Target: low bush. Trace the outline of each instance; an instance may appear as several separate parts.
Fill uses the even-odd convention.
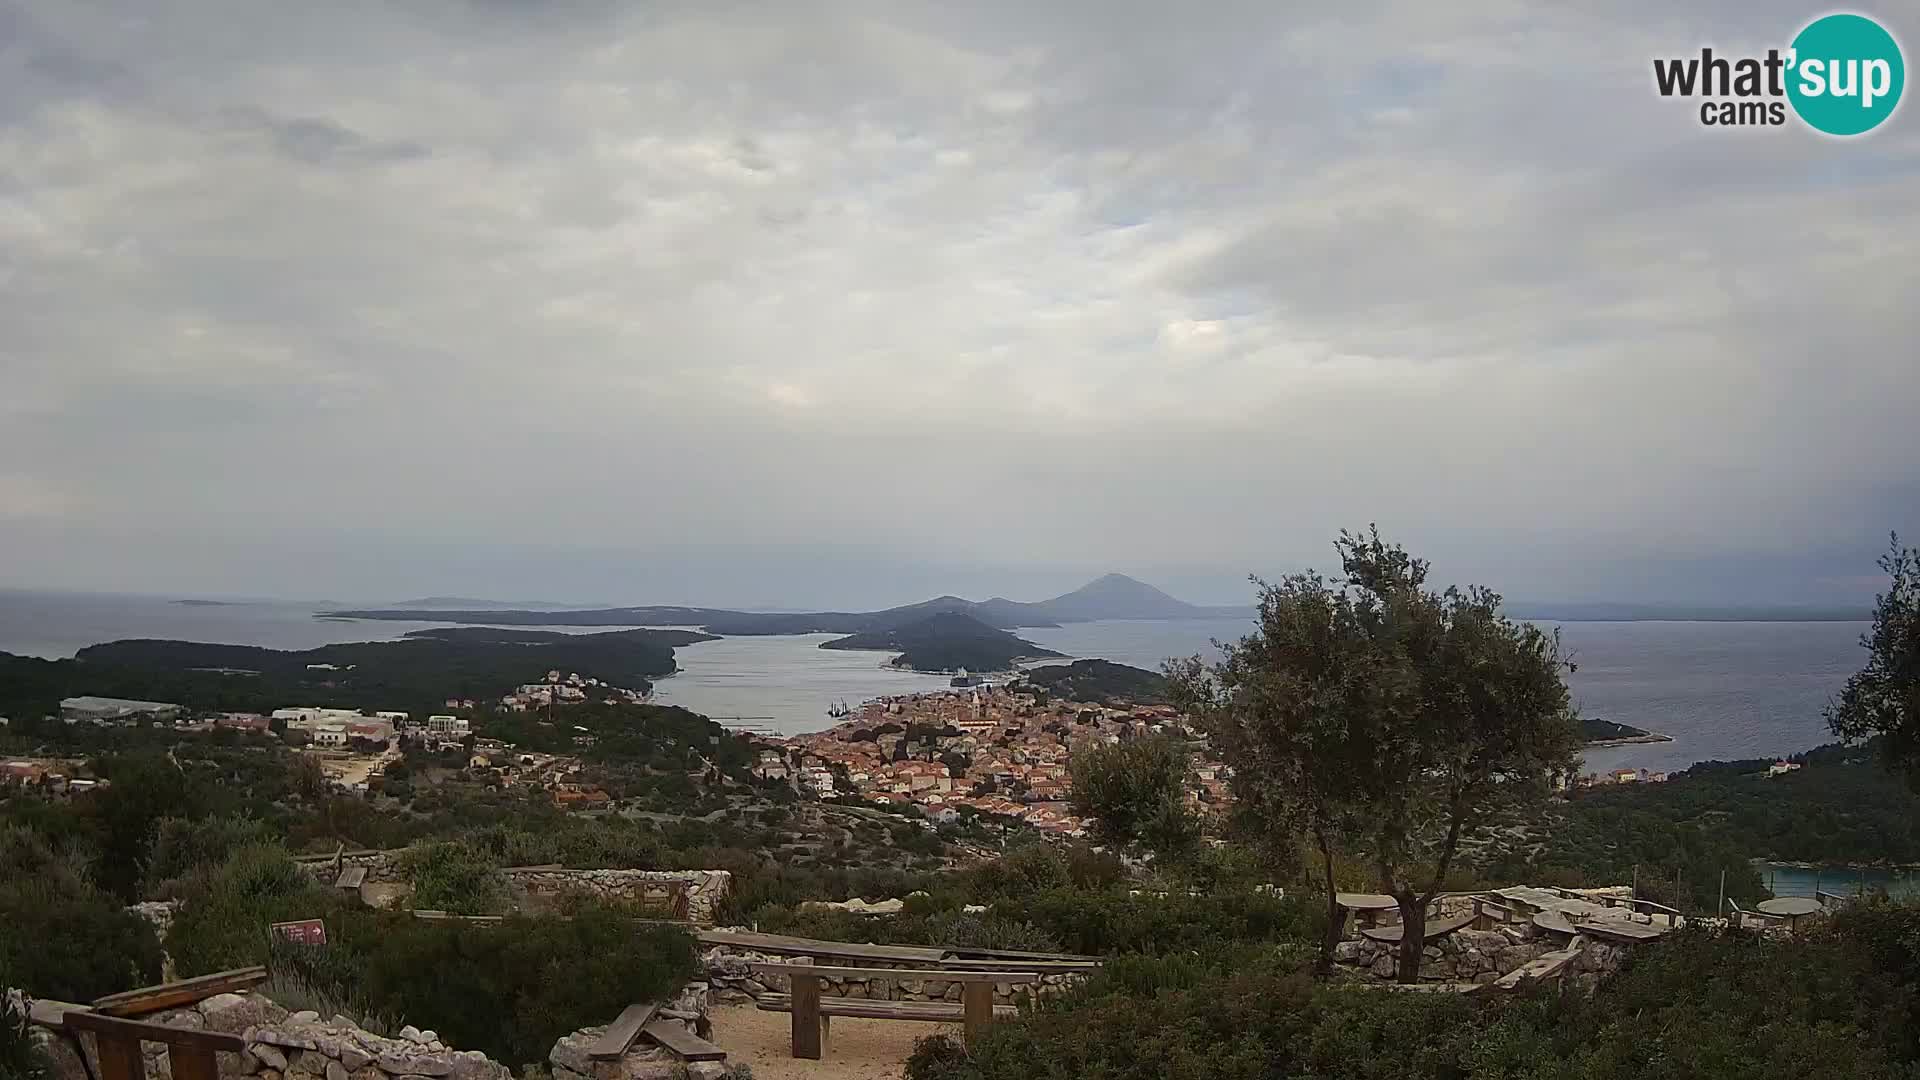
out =
[[[696,974],[694,940],[679,928],[640,924],[612,909],[582,908],[568,918],[513,915],[496,926],[420,920],[405,914],[364,910],[342,911],[329,920],[329,944],[325,948],[279,947],[273,953],[274,978],[295,984],[317,999],[340,1003],[348,1015],[376,1017],[383,1024],[407,1023],[436,1030],[451,1046],[482,1050],[498,1060],[515,1065],[543,1060],[556,1038],[581,1027],[609,1022],[633,1002],[665,999]]]
[[[55,883],[31,879],[0,882],[0,970],[6,970],[16,986],[36,996],[76,1002],[160,981],[162,949],[151,925],[113,898],[90,888],[66,890]]]
[[[240,848],[219,865],[199,867],[185,879],[180,888],[185,901],[168,932],[167,947],[181,976],[189,976],[266,963],[272,946],[270,923],[324,917],[343,905],[336,893],[319,885],[281,849],[263,844]]]
[[[423,845],[410,849],[401,860],[401,867],[412,886],[412,907],[419,909],[439,910],[463,914],[494,914],[505,910],[508,900],[508,889],[498,864],[479,848],[466,842],[450,841]]]

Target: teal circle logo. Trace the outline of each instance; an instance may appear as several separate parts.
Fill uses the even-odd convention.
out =
[[[1787,93],[1793,108],[1805,123],[1824,134],[1843,137],[1864,134],[1884,122],[1897,108],[1904,86],[1904,62],[1899,46],[1891,34],[1874,20],[1860,15],[1843,13],[1824,16],[1803,28],[1792,42]]]

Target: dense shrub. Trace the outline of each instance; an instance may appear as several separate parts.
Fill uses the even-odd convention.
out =
[[[1478,999],[1316,983],[1305,974],[1311,948],[1296,945],[1244,956],[1218,946],[1200,953],[1110,960],[1102,972],[1060,999],[1041,1003],[1017,1021],[995,1025],[968,1050],[946,1039],[923,1040],[908,1067],[908,1080],[1019,1080],[1075,1077],[1222,1080],[1275,1076],[1309,1076],[1330,1080],[1414,1077],[1450,1080],[1610,1080],[1615,1077],[1655,1076],[1686,1080],[1742,1080],[1752,1076],[1892,1080],[1920,1075],[1920,910],[1880,904],[1842,914],[1829,926],[1787,941],[1689,928],[1633,955],[1627,966],[1588,997],[1551,988],[1520,998]]]
[[[321,887],[280,848],[255,844],[235,851],[224,863],[197,868],[180,886],[185,902],[168,932],[167,947],[181,976],[190,976],[267,962],[271,941],[270,923],[322,917],[342,905],[334,891]]]
[[[0,967],[15,986],[39,997],[78,1002],[160,981],[161,946],[149,922],[126,910],[118,900],[87,886],[29,877],[0,880]]]
[[[1024,901],[1000,901],[990,909],[995,918],[1032,924],[1059,941],[1066,951],[1099,955],[1130,952],[1162,953],[1203,948],[1216,941],[1262,941],[1314,940],[1325,916],[1318,906],[1292,897],[1281,898],[1249,890],[1197,895],[1180,889],[1162,894],[1121,889],[1093,891],[1053,889]]]
[[[144,873],[143,891],[148,897],[169,898],[176,896],[185,886],[184,878],[199,866],[221,864],[237,850],[245,847],[272,843],[276,838],[273,828],[263,821],[237,815],[223,815],[204,819],[166,818],[156,824],[150,853]]]
[[[437,1030],[450,1045],[482,1050],[501,1061],[517,1064],[543,1060],[555,1039],[579,1027],[609,1022],[631,1003],[667,998],[694,975],[694,940],[678,928],[640,924],[612,910],[584,908],[568,918],[513,915],[495,927],[414,919],[404,914],[363,910],[342,911],[329,920],[330,942],[324,949],[281,947],[274,952],[275,978],[290,977],[350,1011]]]
[[[402,870],[412,885],[412,907],[420,909],[440,910],[464,914],[491,914],[505,910],[508,898],[506,882],[496,863],[477,847],[464,842],[442,842],[411,848],[401,860]]]

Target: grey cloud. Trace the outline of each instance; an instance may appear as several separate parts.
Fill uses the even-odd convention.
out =
[[[1790,130],[1711,134],[1648,85],[1651,55],[1783,40],[1807,15],[1794,4],[1432,5],[1380,0],[1316,10],[1263,3],[652,5],[475,3],[279,5],[207,1],[172,5],[0,3],[0,455],[0,485],[34,527],[0,531],[10,583],[285,593],[288,570],[338,596],[447,593],[740,603],[820,604],[952,590],[1041,592],[1104,569],[1142,569],[1231,600],[1244,574],[1322,563],[1334,531],[1373,520],[1515,596],[1627,598],[1806,598],[1862,570],[1890,526],[1916,531],[1912,445],[1920,133],[1911,104],[1887,131],[1844,145]]]

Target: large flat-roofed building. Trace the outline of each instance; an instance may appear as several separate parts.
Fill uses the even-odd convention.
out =
[[[85,695],[61,700],[61,717],[69,722],[88,722],[99,723],[143,719],[169,719],[185,714],[185,707],[178,704]]]

